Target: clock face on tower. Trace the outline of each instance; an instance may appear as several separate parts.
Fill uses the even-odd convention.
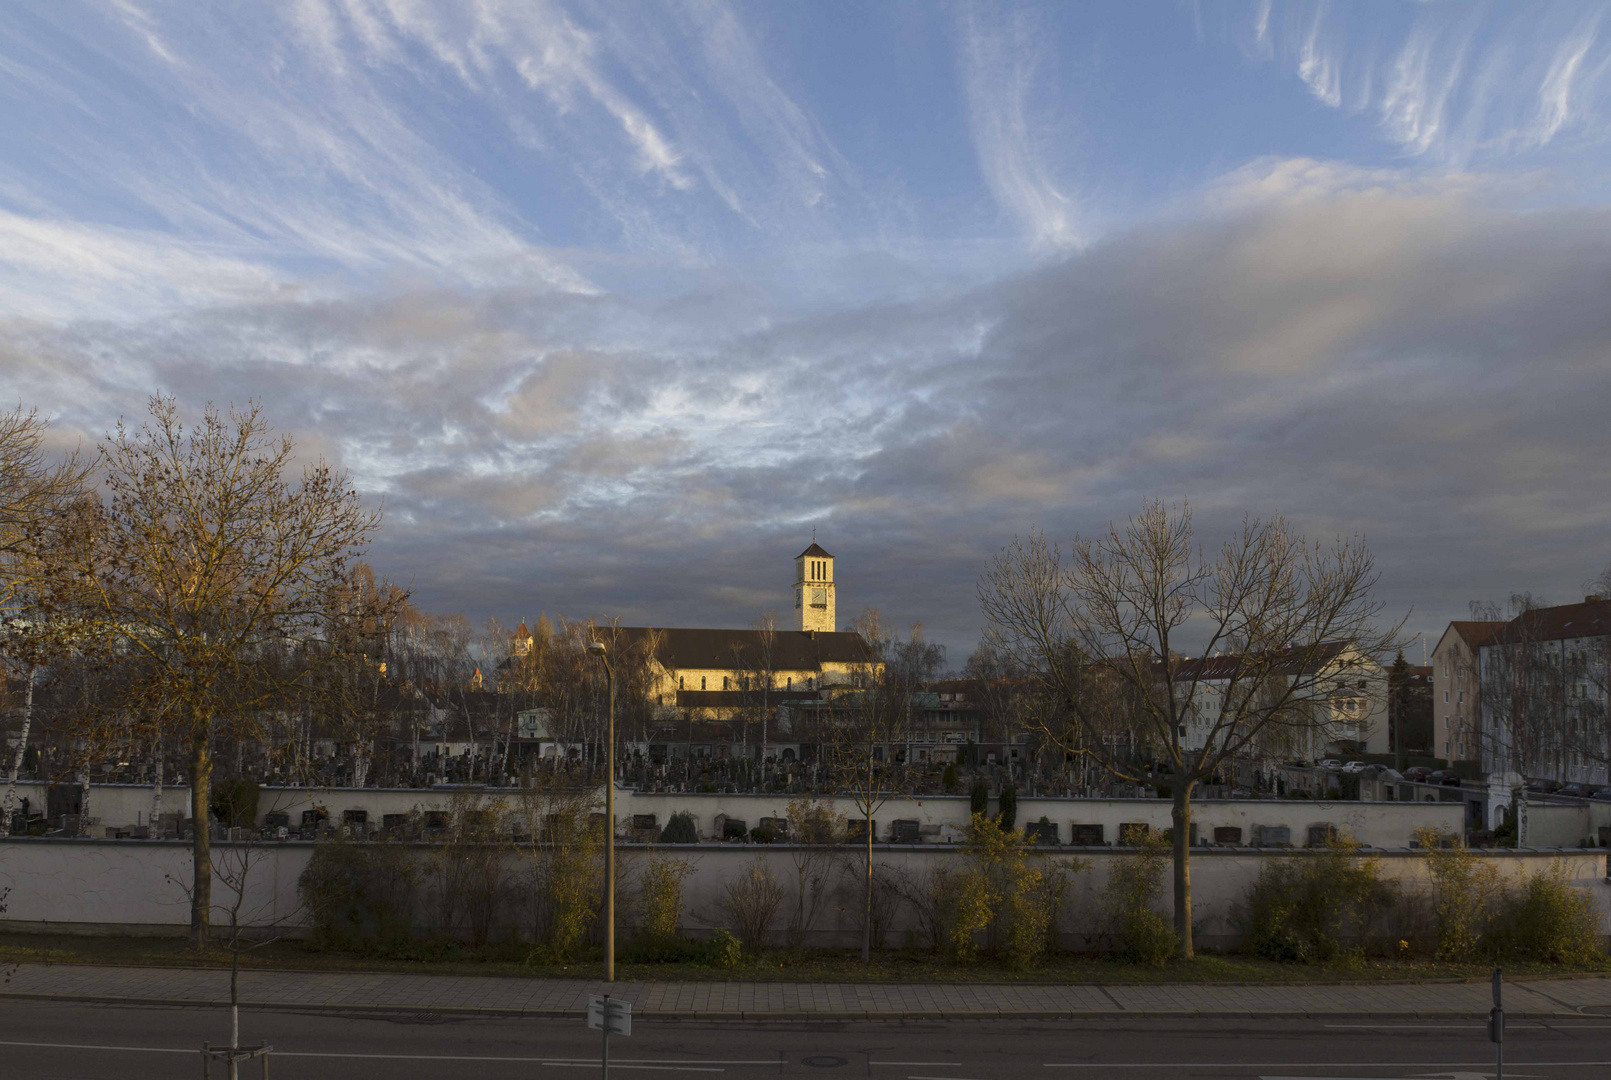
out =
[[[826,608],[827,602],[827,589],[818,587],[811,590],[811,606],[817,608]]]

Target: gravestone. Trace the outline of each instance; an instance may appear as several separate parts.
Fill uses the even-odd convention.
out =
[[[1077,846],[1102,846],[1106,844],[1103,824],[1098,823],[1071,823],[1070,843]]]
[[[1026,841],[1032,844],[1042,844],[1055,845],[1059,843],[1058,826],[1053,822],[1046,821],[1025,823],[1024,832]]]
[[[1338,839],[1338,830],[1329,823],[1316,823],[1307,827],[1307,846],[1311,848],[1324,847]]]
[[[920,841],[920,822],[916,819],[896,819],[891,825],[891,841],[900,844],[914,844]]]
[[[1289,827],[1284,825],[1269,826],[1263,825],[1254,825],[1254,847],[1291,847],[1291,832]]]
[[[1213,831],[1214,844],[1237,846],[1242,843],[1242,828],[1234,826],[1216,826]]]

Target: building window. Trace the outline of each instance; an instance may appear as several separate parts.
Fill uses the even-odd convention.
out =
[[[1449,693],[1446,689],[1443,694],[1443,703],[1449,703]]]
[[[792,677],[788,677],[786,681],[787,683],[786,689],[792,690]]]
[[[701,690],[706,690],[706,677],[701,677]]]
[[[1457,703],[1463,704],[1464,700],[1464,691],[1459,691],[1457,695]]]
[[[679,690],[684,689],[684,677],[679,676]]]
[[[723,690],[729,690],[729,677],[723,676]]]

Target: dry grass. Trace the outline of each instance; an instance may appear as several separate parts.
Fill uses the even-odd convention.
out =
[[[865,966],[854,953],[823,950],[801,954],[771,953],[726,970],[690,963],[617,963],[617,979],[628,981],[747,981],[912,983],[1293,984],[1394,982],[1487,978],[1492,968],[1481,964],[1457,964],[1418,959],[1367,962],[1354,968],[1279,963],[1240,955],[1204,955],[1191,962],[1152,967],[1070,954],[1048,954],[1037,967],[1020,971],[986,958],[964,964],[916,951],[881,953]],[[281,941],[242,957],[242,968],[317,971],[369,971],[522,977],[598,978],[602,968],[596,956],[572,964],[527,965],[528,946],[438,946],[418,960],[381,959],[348,952],[318,950],[300,941]],[[230,954],[222,947],[198,956],[179,938],[97,938],[76,936],[7,934],[0,937],[0,963],[18,962],[167,967],[228,967]],[[1584,966],[1506,965],[1507,977],[1544,977],[1568,974],[1611,974],[1611,958]]]

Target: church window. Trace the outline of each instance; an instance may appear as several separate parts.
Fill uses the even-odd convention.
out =
[[[729,677],[725,676],[723,678],[723,685],[722,690],[729,690]]]
[[[684,689],[684,677],[679,675],[679,690]]]
[[[701,677],[701,690],[706,690],[706,677]]]
[[[792,677],[787,677],[787,689],[792,690]]]

